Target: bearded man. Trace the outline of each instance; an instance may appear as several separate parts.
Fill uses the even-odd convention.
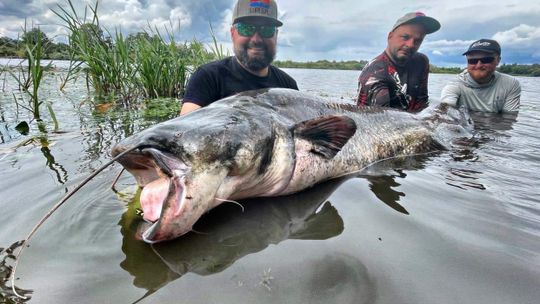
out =
[[[277,19],[278,14],[277,3],[273,0],[238,0],[233,11],[232,25],[230,30],[235,56],[203,65],[197,69],[190,78],[184,97],[180,116],[208,105],[217,100],[245,91],[266,88],[288,88],[298,90],[296,82],[293,78],[278,68],[271,65],[276,53],[278,28],[284,24]]]
[[[428,106],[428,87],[429,61],[427,56],[418,51],[426,35],[438,31],[441,26],[437,20],[420,12],[411,12],[398,19],[389,33],[387,39],[387,46],[384,52],[369,62],[364,68],[359,76],[358,91],[356,102],[358,106],[372,106],[391,107],[413,112],[420,111]]]

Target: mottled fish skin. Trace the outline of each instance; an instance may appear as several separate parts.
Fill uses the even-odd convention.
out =
[[[470,121],[465,113],[452,108],[441,106],[428,109],[421,116],[386,108],[358,107],[351,105],[329,103],[320,98],[294,90],[282,89],[265,89],[241,93],[215,102],[208,106],[180,117],[161,123],[123,140],[113,148],[113,156],[133,147],[140,148],[118,160],[137,180],[141,188],[159,178],[167,178],[171,180],[169,192],[147,197],[167,197],[161,202],[148,201],[147,205],[158,204],[161,211],[159,218],[148,219],[153,225],[143,235],[144,240],[151,243],[175,238],[189,231],[201,215],[227,199],[231,200],[252,197],[284,195],[297,192],[323,181],[358,171],[372,163],[389,157],[410,155],[444,148],[448,143],[440,140],[449,140],[447,130],[444,137],[440,136],[441,125],[452,126],[450,134],[461,137],[469,135]]]

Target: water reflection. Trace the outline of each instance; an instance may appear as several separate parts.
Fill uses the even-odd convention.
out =
[[[45,163],[48,168],[53,172],[56,177],[56,180],[61,184],[65,184],[68,179],[68,172],[62,165],[57,162],[50,149],[51,143],[49,140],[48,136],[44,134],[40,136],[34,136],[6,148],[5,151],[6,155],[2,158],[0,160],[6,157],[10,154],[15,152],[22,147],[26,147],[29,146],[39,148],[42,154],[45,158]],[[17,156],[13,159],[14,163],[19,161]],[[20,156],[20,154],[15,154]]]
[[[517,122],[518,112],[502,113],[492,113],[474,112],[470,112],[470,115],[473,121],[475,126],[475,130],[480,131],[486,135],[493,134],[500,134],[504,131],[513,130],[513,124]]]
[[[371,277],[366,266],[356,257],[339,253],[326,256],[319,260],[315,260],[304,267],[309,270],[306,276],[310,278],[305,289],[305,290],[313,291],[303,299],[305,303],[336,303],[367,304],[376,302],[377,287],[375,282]]]
[[[518,113],[494,113],[470,112],[470,116],[474,123],[475,134],[473,138],[467,139],[461,139],[455,142],[450,155],[456,163],[448,170],[449,174],[446,178],[448,185],[464,190],[470,189],[481,190],[487,190],[486,186],[480,182],[483,172],[471,169],[470,165],[479,161],[480,157],[477,151],[480,147],[490,142],[497,141],[497,138],[504,137],[509,138],[510,134],[506,131],[512,130],[514,125],[517,121]],[[501,149],[507,152],[511,151],[513,147],[503,144],[491,145],[492,149],[496,146]]]
[[[116,106],[111,103],[96,103],[92,104],[91,117],[80,116],[80,126],[83,137],[83,144],[85,147],[85,160],[94,160],[98,159],[103,155],[109,155],[112,146],[123,139],[132,135],[150,126],[169,119],[176,117],[179,110],[179,104],[177,100],[171,99],[157,99],[159,100],[146,101],[143,105],[123,107],[124,106]],[[160,111],[156,110],[157,107]]]
[[[19,288],[15,286],[17,293],[26,298],[20,298],[15,295],[12,290],[11,281],[12,268],[11,264],[14,260],[14,252],[22,245],[22,241],[13,243],[9,248],[0,248],[0,303],[25,303],[29,301],[33,292],[32,290],[27,290]]]
[[[55,173],[57,181],[61,184],[65,184],[66,183],[68,178],[68,174],[64,167],[56,162],[56,161],[49,148],[48,147],[48,141],[44,144],[42,141],[42,146],[41,151],[44,156],[46,159],[46,165]]]
[[[11,137],[8,130],[7,125],[3,120],[3,117],[0,117],[1,120],[2,118],[2,121],[0,121],[0,144],[3,144],[8,142],[11,141]]]
[[[192,232],[174,241],[152,245],[146,244],[135,238],[137,227],[140,222],[135,213],[134,202],[124,214],[120,222],[123,239],[122,251],[127,255],[125,259],[120,266],[134,277],[133,285],[148,290],[147,296],[174,280],[189,272],[201,275],[208,275],[220,272],[232,265],[237,260],[251,253],[262,251],[271,244],[277,244],[288,239],[317,240],[325,240],[341,234],[344,228],[343,221],[337,211],[327,199],[332,193],[346,178],[325,182],[303,192],[284,197],[260,198],[243,201],[244,211],[232,204],[219,206],[200,219],[194,228],[197,233]]]
[[[0,102],[0,144],[2,144],[10,141],[11,139],[11,137],[8,130],[8,126],[6,121],[4,111],[2,107],[2,105]]]
[[[409,214],[405,207],[399,203],[402,197],[405,197],[405,193],[394,189],[402,185],[395,180],[398,179],[403,179],[407,177],[405,170],[419,170],[424,168],[427,161],[431,156],[435,155],[435,153],[430,153],[426,154],[407,157],[398,157],[386,160],[373,164],[363,171],[360,176],[368,180],[370,189],[379,200],[394,210],[404,214]]]

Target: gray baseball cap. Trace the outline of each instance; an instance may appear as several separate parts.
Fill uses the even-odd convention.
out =
[[[411,12],[406,14],[397,20],[392,29],[393,32],[397,27],[406,24],[420,24],[426,29],[426,34],[430,34],[439,30],[441,26],[439,22],[435,19],[431,17],[426,16],[423,12]]]
[[[277,3],[273,0],[238,0],[233,10],[232,24],[242,21],[269,24],[282,27],[283,23],[277,19],[278,13]]]

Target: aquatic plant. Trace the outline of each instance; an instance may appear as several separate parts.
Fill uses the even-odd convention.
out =
[[[177,43],[174,38],[173,28],[172,23],[169,29],[165,28],[169,42],[167,43],[165,39],[158,29],[153,30],[149,33],[145,32],[146,35],[139,35],[132,43],[131,47],[134,53],[134,57],[135,61],[138,65],[138,81],[143,91],[146,98],[169,97],[179,97],[183,94],[186,81],[188,74],[189,66],[193,62],[184,50],[189,49],[190,45]]]
[[[229,50],[224,51],[223,46],[223,45],[218,43],[217,39],[215,34],[211,23],[209,23],[210,33],[212,38],[213,44],[210,48],[213,55],[218,59],[223,59],[230,56]]]
[[[175,39],[174,27],[172,21],[163,35],[157,28],[150,28],[143,32],[126,37],[117,29],[112,33],[107,29],[100,26],[98,11],[98,1],[92,6],[86,6],[83,17],[78,15],[71,0],[66,0],[68,5],[60,6],[52,11],[63,20],[69,32],[70,44],[74,51],[74,59],[82,61],[86,64],[87,81],[93,88],[98,96],[118,97],[125,105],[141,97],[146,98],[169,97],[179,98],[183,96],[185,85],[189,76],[193,70],[199,66],[224,54],[222,48],[218,48],[215,38],[215,52],[209,52],[202,43],[196,40],[179,44]]]
[[[58,123],[56,116],[50,103],[39,98],[39,88],[44,75],[44,70],[51,68],[51,63],[42,66],[42,61],[45,51],[47,40],[42,36],[42,32],[37,27],[27,32],[26,23],[25,24],[23,37],[31,37],[28,39],[23,39],[26,59],[19,64],[18,75],[12,70],[7,70],[18,83],[21,90],[29,95],[30,99],[28,103],[28,107],[24,105],[21,106],[31,111],[34,117],[40,125],[40,130],[45,131],[45,127],[42,123],[40,106],[45,105],[54,123],[54,130],[58,131]],[[23,67],[23,62],[26,65]]]
[[[94,6],[86,6],[83,18],[79,16],[71,1],[71,0],[67,0],[68,8],[58,5],[58,10],[51,10],[64,21],[66,28],[70,31],[69,39],[69,43],[73,51],[73,60],[79,60],[87,64],[85,70],[87,74],[87,78],[98,96],[109,95],[119,95],[127,100],[128,96],[122,96],[126,90],[125,85],[129,83],[126,75],[133,76],[127,55],[127,51],[124,47],[122,33],[116,32],[116,39],[117,43],[114,45],[110,39],[105,39],[102,31],[99,25],[99,21],[97,13],[98,5],[97,1]],[[88,22],[88,8],[91,13],[91,20]]]

